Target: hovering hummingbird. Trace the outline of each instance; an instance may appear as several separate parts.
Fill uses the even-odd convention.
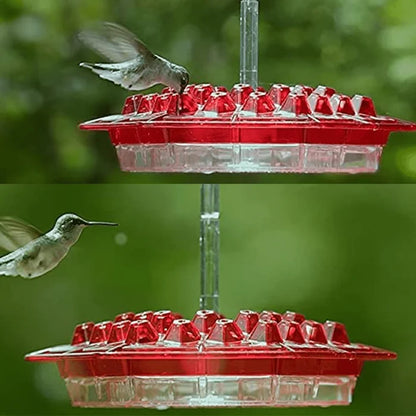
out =
[[[46,234],[42,234],[38,229],[33,226],[15,218],[5,217],[0,217],[0,247],[12,253],[0,258],[0,276],[18,276],[30,279],[42,276],[56,267],[65,257],[68,253],[70,249],[78,240],[84,228],[97,225],[108,226],[117,226],[117,224],[102,222],[90,222],[85,220],[74,214],[67,214],[60,217],[57,221],[53,229]]]
[[[129,90],[141,91],[158,84],[162,84],[172,88],[181,95],[189,82],[189,74],[186,69],[152,53],[134,34],[118,24],[105,22],[96,30],[87,30],[80,33],[79,37],[84,44],[111,61],[111,64],[101,64],[81,63],[80,66],[90,69],[104,79],[109,80]]]

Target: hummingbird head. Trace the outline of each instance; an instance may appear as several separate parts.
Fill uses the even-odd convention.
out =
[[[180,94],[182,94],[184,91],[187,85],[189,84],[190,76],[187,70],[183,67],[175,65],[171,82],[169,86],[174,89],[174,90]]]
[[[83,229],[90,226],[99,226],[97,225],[106,226],[116,226],[119,224],[104,222],[93,222],[87,221],[78,216],[74,214],[67,214],[62,216],[57,220],[54,230],[58,231],[61,234],[66,236],[70,239],[78,240],[79,237]]]

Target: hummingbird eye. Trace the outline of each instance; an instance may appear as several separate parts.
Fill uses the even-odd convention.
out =
[[[74,219],[70,219],[67,223],[66,227],[67,226],[69,228],[73,228],[77,223],[78,222]]]

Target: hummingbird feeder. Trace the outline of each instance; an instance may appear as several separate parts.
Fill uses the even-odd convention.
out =
[[[139,407],[160,409],[174,407],[276,407],[348,405],[351,401],[356,382],[365,361],[390,360],[396,357],[394,353],[361,344],[351,344],[343,324],[328,321],[324,324],[308,320],[301,314],[289,312],[282,315],[270,310],[260,314],[252,311],[241,311],[235,320],[225,319],[216,312],[203,310],[197,313],[191,322],[169,311],[135,313],[127,313],[117,316],[113,322],[85,323],[76,327],[71,345],[47,349],[26,356],[29,361],[57,363],[61,375],[65,380],[68,392],[74,406],[85,407]]]
[[[351,343],[343,325],[332,321],[320,323],[295,313],[241,311],[234,321],[219,314],[219,265],[220,205],[218,185],[203,185],[201,191],[201,285],[200,310],[191,321],[169,311],[121,314],[114,321],[82,324],[76,327],[71,345],[50,348],[27,355],[26,360],[37,362],[53,362],[57,364],[74,406],[85,407],[138,407],[163,409],[173,407],[280,407],[349,405],[364,362],[396,359],[395,353],[361,344]],[[181,96],[168,89],[161,94],[128,97],[122,114],[84,123],[81,127],[87,130],[108,130],[117,149],[122,169],[131,172],[275,172],[347,172],[376,172],[383,149],[391,132],[416,130],[416,124],[378,115],[370,98],[357,95],[351,98],[327,87],[289,86],[276,84],[267,92],[257,86],[258,38],[258,0],[241,0],[241,7],[241,82],[230,91],[210,85],[190,85]]]
[[[377,114],[372,98],[360,95],[348,96],[326,86],[311,87],[303,85],[290,86],[278,83],[274,85],[267,91],[258,85],[258,0],[242,0],[241,17],[241,71],[240,82],[229,91],[225,87],[206,84],[188,86],[183,94],[179,95],[167,87],[161,94],[135,95],[127,98],[122,114],[101,118],[81,124],[83,130],[107,130],[116,149],[122,170],[129,172],[231,173],[361,173],[377,171],[382,152],[392,131],[416,131],[416,124]]]
[[[229,91],[225,88],[205,84],[188,86],[181,96],[167,88],[162,94],[136,95],[128,98],[121,115],[107,117],[82,124],[81,128],[87,130],[105,130],[109,132],[118,155],[122,171],[131,172],[242,173],[361,173],[377,171],[382,153],[391,132],[416,130],[416,124],[377,114],[372,99],[358,94],[351,98],[325,86],[314,88],[302,85],[292,86],[276,84],[267,92],[260,87],[256,89],[246,84],[238,84]]]

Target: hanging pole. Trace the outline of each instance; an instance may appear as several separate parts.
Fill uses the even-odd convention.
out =
[[[220,240],[220,189],[219,185],[202,185],[201,190],[201,231],[200,235],[201,259],[201,285],[200,308],[204,310],[213,310],[219,313],[219,262]]]
[[[201,285],[200,308],[206,310],[213,310],[219,313],[219,266],[220,244],[220,185],[209,184],[201,186],[201,222],[200,239],[201,261]],[[258,36],[259,4],[258,0],[241,0],[241,52],[240,75],[240,82],[244,84],[249,84],[254,88],[258,88]]]
[[[258,86],[258,60],[259,16],[259,4],[258,0],[241,0],[241,18],[240,22],[241,32],[241,49],[240,80],[241,84],[250,84],[255,90]]]

